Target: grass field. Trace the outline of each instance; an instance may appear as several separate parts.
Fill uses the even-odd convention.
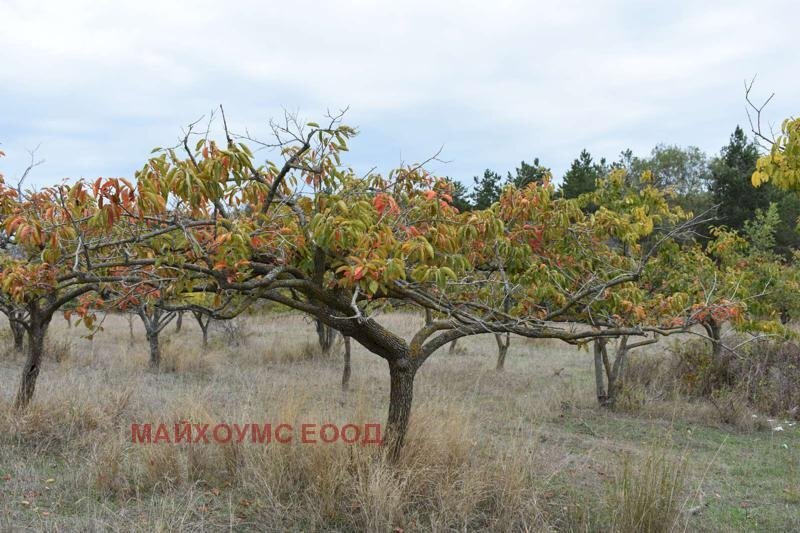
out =
[[[670,531],[800,531],[800,429],[791,422],[762,420],[743,430],[718,423],[711,405],[672,399],[651,400],[635,412],[602,410],[595,407],[590,354],[556,342],[513,338],[504,373],[494,372],[496,345],[491,335],[462,340],[454,354],[443,348],[422,367],[416,382],[412,425],[403,456],[395,466],[384,461],[375,447],[338,444],[132,444],[131,423],[214,423],[285,422],[384,423],[388,390],[388,371],[384,362],[354,343],[351,391],[340,391],[341,352],[326,358],[319,356],[313,324],[298,315],[269,315],[242,319],[239,347],[220,330],[213,331],[208,352],[200,351],[200,331],[187,316],[180,334],[170,325],[162,336],[164,368],[159,374],[147,371],[146,343],[137,318],[132,342],[126,318],[110,315],[92,342],[80,336],[85,332],[58,319],[48,333],[49,351],[31,408],[22,415],[11,410],[23,357],[10,352],[0,358],[0,529],[165,531],[184,530],[356,530],[389,531],[449,530]],[[398,312],[381,318],[410,333],[423,317]],[[668,342],[652,346],[651,357],[667,349]]]

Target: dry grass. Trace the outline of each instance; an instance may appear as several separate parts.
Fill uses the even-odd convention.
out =
[[[636,460],[626,459],[610,485],[609,506],[612,510],[612,530],[621,532],[636,531],[652,533],[673,531],[677,523],[685,490],[683,464],[673,460],[659,448],[655,447],[642,459]]]
[[[237,324],[238,347],[224,329],[213,329],[208,350],[200,350],[200,330],[188,319],[178,334],[171,325],[162,337],[162,372],[149,372],[143,333],[135,321],[132,343],[126,318],[110,316],[92,341],[81,337],[82,331],[59,321],[49,330],[49,350],[31,409],[20,415],[10,409],[23,357],[10,353],[0,360],[0,476],[9,478],[0,482],[0,528],[134,530],[143,531],[239,529],[372,531],[409,530],[608,530],[658,530],[656,524],[674,524],[680,513],[681,478],[675,477],[676,453],[626,439],[616,440],[597,435],[602,423],[610,428],[619,421],[595,410],[588,355],[558,342],[513,339],[505,373],[494,372],[495,344],[491,335],[462,341],[453,355],[445,348],[426,363],[417,379],[412,423],[400,462],[390,465],[377,447],[338,444],[143,444],[131,443],[131,423],[250,423],[381,423],[385,416],[388,379],[386,363],[354,344],[351,392],[339,391],[340,355],[321,356],[312,324],[298,315],[247,316]],[[422,317],[398,313],[381,318],[408,335],[421,323]],[[679,403],[663,402],[665,412]]]

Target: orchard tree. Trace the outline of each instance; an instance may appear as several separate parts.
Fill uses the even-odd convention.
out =
[[[673,205],[674,189],[657,186],[651,171],[645,170],[639,176],[624,168],[618,166],[605,177],[597,180],[597,190],[579,197],[580,204],[585,211],[588,206],[597,206],[591,216],[595,223],[611,228],[609,245],[623,256],[640,253],[643,248],[658,249],[659,253],[648,264],[642,274],[641,283],[628,285],[611,296],[611,307],[605,312],[612,313],[605,321],[618,324],[649,324],[653,335],[645,339],[633,339],[623,336],[618,340],[613,360],[609,357],[608,348],[609,338],[599,337],[593,343],[596,396],[601,407],[613,407],[622,387],[621,381],[628,354],[631,350],[657,342],[658,337],[686,330],[692,325],[682,318],[688,304],[673,287],[659,286],[655,275],[673,271],[665,268],[661,254],[669,254],[670,248],[680,250],[680,246],[672,238],[665,246],[653,241],[669,235],[670,228],[683,227],[684,231],[675,232],[673,236],[683,236],[695,226],[704,222],[704,217],[695,218]]]
[[[76,261],[77,280],[102,283],[145,276],[146,268],[170,269],[173,274],[164,308],[177,311],[191,293],[214,294],[214,312],[236,298],[270,300],[301,311],[359,343],[388,364],[390,387],[385,443],[392,457],[400,452],[411,413],[415,375],[427,359],[441,347],[461,337],[487,333],[509,334],[579,343],[598,337],[643,336],[651,327],[634,313],[627,322],[614,319],[620,309],[619,291],[633,291],[646,266],[671,231],[647,246],[632,243],[624,254],[611,241],[628,238],[624,225],[654,229],[646,213],[633,213],[631,217],[587,216],[576,200],[557,198],[549,179],[523,188],[508,187],[490,209],[462,212],[453,206],[449,185],[418,165],[400,168],[385,175],[360,176],[340,163],[353,131],[333,115],[325,125],[303,124],[291,116],[273,127],[275,141],[260,143],[277,151],[283,162],[257,164],[251,150],[227,131],[222,145],[202,133],[197,141],[188,134],[177,149],[158,150],[137,174],[132,203],[122,210],[108,234],[84,249],[89,259]],[[379,302],[392,300],[430,310],[434,316],[407,340],[373,318],[373,310]],[[115,190],[98,188],[105,205],[115,205]],[[98,274],[98,264],[123,270],[106,276]]]
[[[165,312],[159,305],[160,296],[157,294],[153,294],[149,297],[146,296],[139,299],[134,305],[135,312],[141,320],[144,327],[149,351],[149,365],[152,370],[158,370],[161,363],[161,352],[159,338],[161,333],[164,329],[176,316],[176,312]]]
[[[158,269],[142,269],[139,276],[125,275],[124,268],[118,267],[113,270],[112,279],[117,279],[119,283],[109,283],[105,285],[104,296],[109,299],[91,303],[94,309],[104,309],[108,311],[120,311],[138,316],[143,325],[149,351],[149,369],[156,371],[160,368],[161,360],[160,334],[177,316],[178,312],[163,309],[164,299],[164,293],[168,288],[171,278],[162,276]],[[128,285],[131,280],[135,281]]]
[[[92,201],[82,187],[61,186],[22,194],[0,182],[0,214],[3,224],[4,238],[8,244],[14,247],[14,254],[0,255],[0,305],[18,329],[23,327],[28,339],[27,354],[15,403],[16,408],[25,408],[33,396],[44,350],[46,332],[53,317],[64,305],[76,302],[81,297],[97,289],[97,285],[79,280],[70,272],[82,250],[74,246],[64,247],[61,240],[73,238],[78,226],[87,224]],[[76,309],[88,326],[92,326],[93,316],[87,306],[80,305]],[[92,233],[92,228],[87,228],[87,235]]]

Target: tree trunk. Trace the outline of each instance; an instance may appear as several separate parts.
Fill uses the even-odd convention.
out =
[[[341,386],[343,391],[349,390],[349,384],[351,373],[351,342],[350,337],[344,336],[344,363],[342,375]]]
[[[15,402],[15,409],[23,409],[27,407],[33,396],[35,389],[36,383],[40,370],[41,361],[44,350],[44,343],[47,327],[47,323],[33,321],[28,332],[29,339],[28,348],[28,355],[24,366],[20,384]]]
[[[193,316],[201,329],[202,335],[202,347],[204,352],[208,346],[208,331],[211,319],[209,316],[205,321],[204,318],[204,314],[197,312],[193,312]]]
[[[135,343],[135,339],[133,323],[133,316],[131,315],[127,315],[127,318],[129,326],[129,346],[133,346]]]
[[[721,325],[715,321],[713,321],[705,325],[705,327],[711,341],[712,349],[712,355],[715,360],[719,360],[722,355],[721,330]]]
[[[159,333],[149,328],[148,325],[146,335],[148,342],[150,354],[149,366],[153,370],[158,370],[160,366],[161,358],[159,342]]]
[[[595,382],[596,386],[596,394],[599,405],[603,406],[607,404],[608,398],[605,387],[604,373],[603,354],[604,346],[607,340],[598,338],[593,341],[594,357]]]
[[[12,332],[14,345],[14,350],[19,353],[23,352],[24,348],[24,343],[25,329],[23,324],[13,319],[9,319],[10,328]]]
[[[594,363],[597,403],[602,407],[613,408],[622,386],[622,377],[628,349],[628,336],[623,336],[620,340],[616,350],[613,363],[609,359],[607,345],[609,340],[598,338],[593,342],[594,350]],[[634,344],[634,348],[643,344]]]
[[[183,312],[179,312],[177,313],[176,322],[176,333],[178,333],[181,331],[182,327]]]
[[[505,360],[510,344],[510,333],[506,333],[504,340],[502,334],[495,334],[495,339],[498,346],[498,356],[496,364],[496,371],[502,372],[504,369],[504,364]]]
[[[390,460],[396,460],[399,456],[405,438],[410,417],[413,395],[413,390],[416,368],[408,356],[395,360],[389,360],[390,378],[390,397],[388,417],[383,440]]]
[[[449,353],[452,354],[456,351],[457,347],[457,339],[451,341],[449,348]]]
[[[318,336],[318,341],[323,354],[325,355],[329,355],[334,343],[335,337],[335,330],[327,326],[322,321],[318,320],[316,322],[316,329]]]
[[[608,379],[608,396],[607,405],[612,408],[614,407],[620,391],[621,391],[623,384],[622,378],[628,350],[627,346],[628,336],[620,338],[612,367],[607,367]]]

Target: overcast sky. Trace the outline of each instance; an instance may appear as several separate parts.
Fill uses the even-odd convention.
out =
[[[0,0],[0,148],[8,154],[0,168],[11,179],[26,166],[26,149],[37,146],[46,163],[35,170],[35,186],[67,178],[132,175],[145,161],[152,147],[175,143],[183,126],[223,103],[233,130],[267,136],[267,121],[290,109],[313,121],[327,110],[349,106],[346,122],[360,129],[347,162],[359,170],[382,169],[424,159],[443,146],[443,162],[432,169],[467,182],[488,167],[503,173],[538,155],[559,177],[582,148],[613,159],[625,147],[644,154],[659,142],[698,146],[711,153],[717,152],[737,123],[746,123],[743,81],[758,73],[757,96],[777,93],[767,115],[776,122],[799,111],[800,57],[796,52],[800,2],[704,2],[549,1],[324,1],[67,1]]]

